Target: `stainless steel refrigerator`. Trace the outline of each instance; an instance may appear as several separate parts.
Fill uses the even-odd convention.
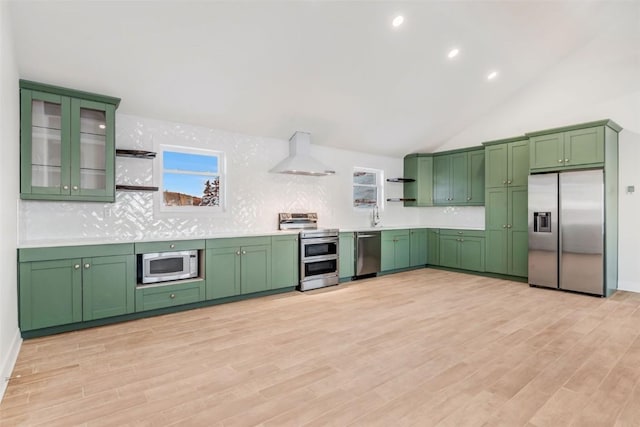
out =
[[[529,281],[531,285],[575,291],[598,295],[605,295],[604,222],[604,175],[602,170],[587,170],[533,175],[529,176],[528,186],[529,268]]]

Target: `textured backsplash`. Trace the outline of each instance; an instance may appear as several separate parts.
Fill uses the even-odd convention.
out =
[[[377,156],[317,146],[311,146],[313,155],[336,170],[336,175],[324,177],[295,176],[269,173],[270,169],[288,154],[288,141],[256,137],[195,126],[118,114],[116,125],[116,144],[118,148],[156,150],[163,144],[218,150],[225,152],[227,165],[227,208],[225,213],[188,213],[180,214],[160,212],[155,203],[159,193],[135,192],[116,192],[116,203],[94,203],[19,201],[19,244],[26,245],[36,242],[95,241],[120,241],[202,237],[222,233],[257,233],[277,230],[277,212],[318,212],[320,226],[351,228],[369,226],[369,213],[352,209],[351,175],[354,167],[366,167],[384,170],[385,177],[402,177],[403,159]],[[401,203],[388,202],[381,213],[383,225],[419,225],[484,227],[484,208],[403,208]],[[159,159],[151,160],[116,157],[116,182],[120,184],[157,185],[153,180],[154,168],[159,168]],[[385,183],[385,197],[402,197],[402,184]]]

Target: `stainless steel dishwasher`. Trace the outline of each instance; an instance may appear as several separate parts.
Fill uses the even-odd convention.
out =
[[[381,236],[379,231],[372,232],[356,232],[356,256],[355,258],[356,262],[355,269],[356,277],[374,274],[380,271],[381,243]]]

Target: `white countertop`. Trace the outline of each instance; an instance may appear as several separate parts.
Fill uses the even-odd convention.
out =
[[[68,246],[100,245],[109,244],[119,244],[181,240],[213,239],[218,238],[252,237],[265,236],[272,236],[288,234],[298,234],[300,230],[276,230],[274,231],[262,231],[240,232],[236,231],[212,233],[195,236],[190,235],[176,236],[141,236],[137,237],[125,236],[121,238],[106,237],[100,238],[89,237],[87,238],[77,237],[66,239],[33,240],[20,243],[17,248],[34,248]],[[404,225],[402,226],[358,227],[344,228],[339,228],[340,232],[374,231],[395,230],[418,228],[459,229],[464,230],[483,230],[482,228],[453,226]]]

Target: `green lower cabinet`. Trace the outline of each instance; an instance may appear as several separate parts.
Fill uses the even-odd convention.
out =
[[[135,259],[133,254],[125,255],[102,256],[23,262],[19,262],[19,291],[20,327],[22,331],[26,331],[133,313],[135,308]],[[57,248],[21,249],[19,255],[21,259],[40,259],[75,254],[82,250],[86,253],[122,253],[120,247],[106,245],[89,249],[78,247]]]
[[[459,268],[466,270],[481,272],[485,272],[485,239],[476,237],[466,237],[461,239],[460,244],[460,264]]]
[[[271,281],[273,289],[277,289],[287,287],[297,286],[299,280],[298,275],[298,261],[299,257],[298,234],[292,234],[294,235],[274,236],[271,239],[271,260],[272,264],[271,271],[272,276]]]
[[[459,268],[459,238],[455,236],[440,236],[440,266],[455,268]]]
[[[424,266],[427,264],[428,244],[428,236],[427,229],[410,229],[410,267]]]
[[[135,309],[135,293],[136,277],[135,258],[130,255],[87,258],[82,260],[83,300],[83,320],[85,321],[132,313]]]
[[[206,270],[207,274],[206,287],[206,299],[215,299],[269,290],[272,286],[272,242],[270,237],[215,239],[206,241]]]
[[[340,279],[352,278],[355,274],[355,264],[354,233],[350,232],[339,233],[339,275]]]
[[[241,264],[240,259],[240,247],[231,247],[229,248],[214,248],[206,250],[206,269],[207,273],[206,286],[206,299],[214,299],[240,295],[240,268]]]
[[[241,283],[240,288],[241,294],[246,294],[264,291],[271,289],[271,249],[270,245],[258,245],[256,246],[247,246],[241,248]]]
[[[410,230],[391,230],[387,231],[383,230],[381,233],[381,271],[387,271],[405,268],[409,267],[411,262],[410,255]]]
[[[81,258],[50,261],[40,261],[20,263],[19,272],[20,330],[26,331],[72,323],[82,321],[82,281]]]
[[[440,265],[440,236],[439,229],[427,229],[427,264],[436,266]]]
[[[203,301],[205,298],[205,282],[202,278],[197,280],[169,285],[154,285],[139,287],[136,290],[136,312],[176,306]]]
[[[440,237],[439,241],[440,247],[440,257],[439,261],[441,266],[480,272],[485,272],[485,236],[484,231],[470,230],[440,230]]]

